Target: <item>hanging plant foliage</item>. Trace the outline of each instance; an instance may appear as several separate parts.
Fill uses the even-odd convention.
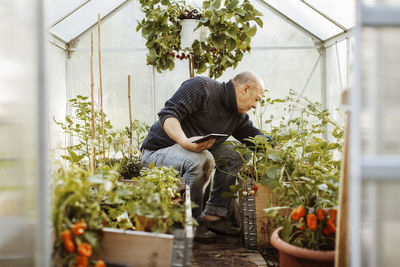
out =
[[[231,67],[236,68],[246,52],[250,52],[251,48],[250,44],[257,31],[257,26],[262,27],[263,23],[260,17],[262,13],[255,9],[249,0],[225,0],[223,6],[220,0],[203,1],[203,5],[200,11],[186,5],[184,1],[156,0],[140,0],[141,8],[145,15],[144,19],[138,22],[137,31],[141,30],[143,37],[147,40],[146,45],[148,49],[147,60],[147,64],[153,65],[159,73],[167,69],[172,70],[174,67],[174,62],[176,58],[182,60],[190,58],[190,53],[194,60],[194,68],[199,74],[209,70],[208,76],[212,78],[217,78],[221,76],[225,70]],[[203,41],[196,40],[189,51],[182,51],[180,44],[181,18],[186,18],[188,17],[198,19],[198,24],[197,29],[202,26],[208,28],[210,35]]]

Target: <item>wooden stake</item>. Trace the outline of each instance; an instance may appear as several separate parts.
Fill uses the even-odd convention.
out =
[[[130,125],[129,123],[130,135],[131,135],[130,138],[130,144],[132,147],[132,140],[133,136],[132,129],[132,119],[131,102],[131,83],[130,79],[131,77],[132,76],[128,75],[128,94],[129,110],[129,119]]]
[[[341,174],[339,188],[339,205],[337,219],[337,224],[335,256],[335,267],[349,267],[349,245],[348,206],[348,178],[348,168],[349,164],[348,149],[349,122],[350,116],[348,110],[346,113],[346,118],[344,136],[343,158],[342,163],[341,170]],[[342,104],[348,105],[347,97],[348,91],[349,90],[345,90],[342,94]]]
[[[95,156],[96,150],[95,143],[96,139],[95,132],[95,120],[94,101],[94,87],[93,68],[93,33],[91,33],[91,53],[90,62],[91,70],[90,68],[91,76],[91,102],[92,122],[92,174],[96,174],[96,154]]]
[[[102,85],[102,81],[101,62],[101,58],[100,39],[100,14],[98,14],[98,42],[99,62],[99,72],[100,92],[100,106],[101,122],[102,138],[102,142],[103,158],[104,164],[106,164],[105,151],[105,140],[104,127],[103,108],[103,100]]]

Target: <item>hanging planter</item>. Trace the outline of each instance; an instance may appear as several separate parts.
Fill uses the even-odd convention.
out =
[[[250,43],[257,30],[257,26],[262,27],[263,23],[260,17],[262,13],[255,9],[249,0],[237,1],[225,1],[223,5],[218,0],[204,1],[201,9],[189,11],[180,1],[165,0],[161,2],[157,0],[140,0],[141,9],[145,14],[145,18],[138,23],[137,31],[141,30],[143,37],[147,40],[146,45],[148,49],[147,64],[154,66],[157,71],[172,70],[175,65],[174,60],[177,58],[181,60],[190,59],[189,67],[192,75],[195,69],[198,74],[208,71],[209,78],[219,78],[227,68],[236,68],[246,52],[250,52]],[[185,23],[193,26],[194,22],[185,22],[181,25],[183,19],[191,19],[198,20],[197,27],[186,30]],[[181,50],[190,50],[190,58]],[[204,29],[210,32],[209,36]]]
[[[196,30],[196,28],[198,24],[198,20],[194,19],[183,19],[181,23],[182,28],[181,31],[181,48],[182,50],[187,49],[191,50],[193,44],[195,40],[199,40],[200,38],[200,29]]]

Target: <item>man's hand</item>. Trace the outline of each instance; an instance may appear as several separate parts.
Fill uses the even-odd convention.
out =
[[[163,127],[168,136],[176,142],[182,147],[188,150],[195,152],[201,152],[210,148],[214,143],[216,139],[212,138],[203,142],[199,143],[191,143],[195,140],[202,138],[204,136],[196,136],[189,138],[187,138],[181,127],[180,123],[177,119],[173,117],[170,117],[165,120]]]
[[[186,140],[188,141],[181,144],[180,144],[182,147],[186,149],[194,152],[198,152],[198,153],[208,149],[215,143],[216,139],[217,138],[212,138],[203,142],[199,143],[194,143],[192,142],[196,140],[202,138],[202,136],[195,136],[188,139]]]

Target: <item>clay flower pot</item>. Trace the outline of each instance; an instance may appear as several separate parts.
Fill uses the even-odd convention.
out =
[[[271,242],[273,246],[279,250],[280,262],[280,267],[305,267],[303,266],[312,267],[333,267],[334,265],[335,251],[320,251],[303,248],[298,247],[285,242],[279,236],[282,226],[273,232],[271,236]]]

